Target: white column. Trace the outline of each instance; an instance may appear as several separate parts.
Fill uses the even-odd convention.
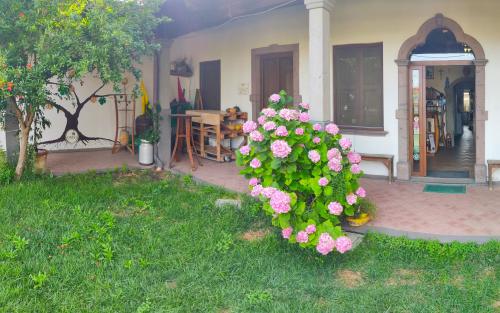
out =
[[[332,106],[330,100],[330,91],[331,87],[330,73],[331,69],[330,60],[330,13],[333,9],[336,0],[304,0],[304,3],[309,12],[309,98],[308,100],[311,105],[310,113],[313,120],[323,122],[331,119]]]
[[[169,54],[171,43],[171,41],[161,42],[161,49],[156,58],[158,74],[157,72],[155,76],[155,97],[157,97],[162,109],[161,115],[162,117],[160,124],[161,139],[158,145],[158,152],[164,167],[167,168],[171,158],[171,135],[172,131],[171,127],[170,106],[170,101],[174,98],[170,91],[170,58]],[[156,165],[160,167],[160,164]]]

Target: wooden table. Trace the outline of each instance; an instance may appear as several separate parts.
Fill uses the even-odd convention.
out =
[[[192,170],[196,170],[197,166],[195,164],[193,156],[193,151],[199,165],[202,166],[201,162],[198,158],[196,148],[193,143],[192,124],[192,118],[197,115],[189,114],[172,114],[169,116],[176,118],[177,122],[176,129],[176,135],[174,147],[172,155],[169,165],[171,169],[174,160],[178,161],[177,151],[182,147],[182,140],[186,140],[186,147],[190,162]],[[185,126],[183,130],[183,125]]]

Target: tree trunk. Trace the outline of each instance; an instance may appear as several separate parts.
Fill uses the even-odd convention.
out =
[[[29,136],[30,128],[25,128],[27,129],[21,129],[20,134],[20,147],[18,161],[15,172],[16,174],[16,179],[20,179],[23,175],[27,159],[28,152],[28,148]]]

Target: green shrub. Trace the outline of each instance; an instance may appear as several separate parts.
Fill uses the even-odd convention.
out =
[[[13,180],[15,172],[13,168],[9,163],[7,159],[6,153],[0,147],[0,185],[5,185],[11,183]]]

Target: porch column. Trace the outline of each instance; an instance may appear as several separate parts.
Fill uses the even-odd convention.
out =
[[[474,128],[476,151],[476,159],[474,173],[476,183],[485,183],[487,180],[487,170],[485,158],[485,123],[488,118],[488,113],[485,106],[485,67],[488,60],[474,60],[475,70],[475,123]]]
[[[155,69],[157,72],[154,85],[155,87],[155,96],[157,97],[162,109],[161,114],[162,119],[160,122],[161,139],[158,145],[158,153],[163,164],[155,164],[158,166],[168,167],[171,157],[171,135],[172,131],[171,127],[170,108],[170,102],[173,98],[170,91],[170,58],[169,54],[171,43],[171,41],[161,42],[161,48],[155,57]]]
[[[310,113],[313,120],[323,122],[331,120],[332,116],[331,113],[330,92],[331,86],[330,73],[331,69],[330,62],[330,13],[333,11],[335,0],[304,0],[304,4],[309,12],[309,101],[311,105]]]
[[[398,108],[396,111],[396,118],[398,121],[398,152],[397,173],[397,180],[409,180],[411,176],[410,156],[408,155],[409,147],[408,102],[408,72],[409,60],[402,59],[404,60],[395,60],[398,67]]]
[[[5,121],[4,127],[5,135],[5,147],[2,147],[5,149],[6,153],[8,159],[11,164],[16,164],[19,153],[19,138],[18,140],[19,125],[16,117],[15,116],[14,109],[8,106],[6,112],[4,121]]]

